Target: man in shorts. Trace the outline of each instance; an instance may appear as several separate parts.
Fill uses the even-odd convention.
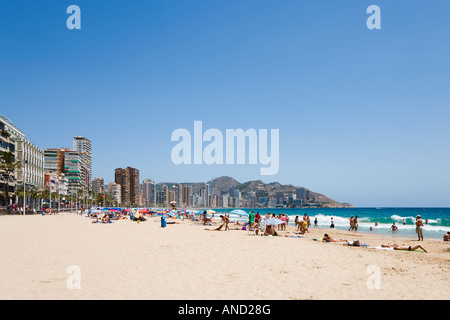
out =
[[[418,241],[423,241],[423,222],[420,215],[419,214],[416,218],[416,232],[418,235]]]

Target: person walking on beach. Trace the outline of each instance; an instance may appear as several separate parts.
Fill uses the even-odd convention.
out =
[[[314,222],[314,227],[317,228],[318,224],[318,220],[316,216]]]
[[[249,218],[248,225],[250,231],[252,227],[254,222],[255,222],[255,215],[253,209],[249,215]]]
[[[261,217],[258,211],[255,216],[255,221],[257,224],[261,221]]]
[[[354,231],[357,231],[358,227],[358,215],[356,215],[353,221],[353,227]]]
[[[418,235],[418,241],[423,241],[423,222],[420,215],[419,214],[416,218],[416,232]]]
[[[333,217],[331,217],[331,223],[330,228],[334,229],[333,228],[335,227]]]
[[[349,231],[352,231],[354,227],[354,221],[353,214],[350,218],[350,226]]]

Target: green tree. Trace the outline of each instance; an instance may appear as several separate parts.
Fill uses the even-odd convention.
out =
[[[4,182],[4,196],[6,200],[7,203],[9,203],[9,181],[10,181],[14,179],[14,174],[15,170],[21,167],[21,166],[20,162],[16,161],[15,158],[14,154],[11,152],[6,151],[2,151],[0,154],[0,173]]]

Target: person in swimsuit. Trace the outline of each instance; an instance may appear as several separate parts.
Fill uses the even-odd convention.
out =
[[[420,249],[427,253],[429,253],[430,252],[420,245],[410,246],[401,245],[401,246],[395,243],[393,244],[387,243],[389,244],[382,244],[381,247],[388,248],[392,248],[395,250],[399,250],[414,251],[418,249]]]
[[[349,231],[352,231],[354,228],[354,221],[353,214],[350,218],[350,226]]]
[[[223,222],[223,224],[217,228],[215,229],[206,229],[204,230],[211,231],[220,231],[225,225],[225,230],[223,231],[228,231],[229,229],[228,222],[229,224],[229,218],[226,216],[220,215],[222,216],[220,216]]]
[[[416,232],[418,235],[418,241],[423,241],[423,222],[420,215],[419,214],[416,218]]]
[[[323,239],[326,242],[347,242],[347,240],[340,239],[338,240],[334,239],[327,234],[324,234]]]
[[[448,233],[443,236],[443,241],[450,241],[450,232],[446,232]]]
[[[265,236],[276,236],[278,235],[276,231],[274,226],[270,225],[267,225],[266,229],[264,233]]]

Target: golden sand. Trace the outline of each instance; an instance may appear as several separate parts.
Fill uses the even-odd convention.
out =
[[[297,238],[292,227],[278,237],[255,236],[246,231],[238,230],[208,232],[203,225],[187,220],[161,228],[159,218],[148,217],[148,221],[140,223],[122,220],[109,224],[92,224],[91,219],[77,215],[37,216],[0,216],[0,299],[191,299],[195,300],[210,299],[216,300],[229,299],[248,300],[329,299],[450,299],[450,242],[427,240],[419,243],[431,252],[390,251],[314,241],[326,233],[333,237],[349,240],[358,239],[361,243],[376,247],[387,242],[416,246],[418,240],[326,229],[310,229],[310,233]],[[79,275],[79,289],[73,280]]]

